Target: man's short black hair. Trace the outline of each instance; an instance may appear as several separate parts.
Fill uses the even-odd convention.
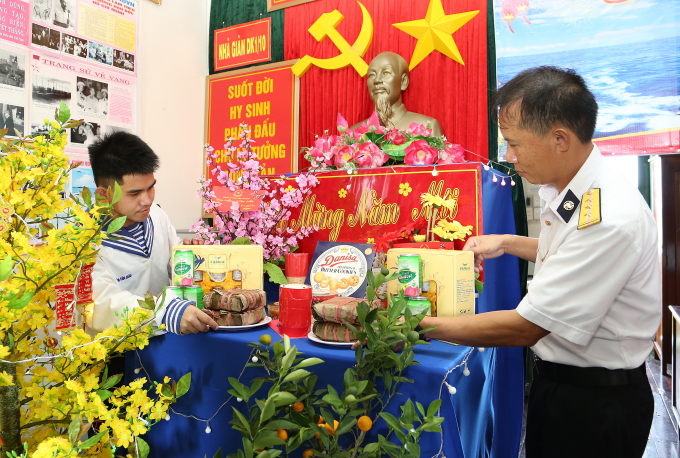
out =
[[[542,66],[522,71],[500,88],[492,99],[492,110],[497,115],[517,102],[519,110],[518,128],[527,130],[540,137],[545,136],[553,127],[561,125],[573,131],[582,143],[591,142],[596,125],[598,106],[594,96],[589,90],[584,80],[573,70],[550,66]]]
[[[155,172],[159,167],[159,158],[147,144],[136,135],[123,131],[119,131],[107,134],[90,145],[88,149],[90,161],[96,185],[106,187],[113,186],[114,182],[122,183],[125,175],[145,175]]]

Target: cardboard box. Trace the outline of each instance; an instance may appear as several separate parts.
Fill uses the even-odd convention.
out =
[[[475,314],[475,296],[474,257],[471,251],[446,250],[442,249],[392,248],[387,253],[386,267],[392,271],[396,271],[398,263],[398,256],[404,254],[415,254],[420,255],[422,262],[422,273],[423,281],[430,281],[431,292],[436,294],[436,315],[441,317],[462,316]],[[397,295],[399,285],[397,280],[388,283],[388,293]]]
[[[191,250],[194,255],[194,271],[202,272],[194,277],[194,284],[201,286],[206,294],[213,287],[222,287],[226,290],[238,287],[247,290],[263,290],[264,286],[263,263],[263,248],[259,245],[179,245],[173,247],[173,260],[176,250]],[[238,272],[240,272],[241,280],[238,279]],[[199,282],[198,277],[203,277]]]

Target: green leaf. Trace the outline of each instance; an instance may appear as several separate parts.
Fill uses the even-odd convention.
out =
[[[250,245],[253,243],[249,238],[243,237],[239,237],[235,239],[229,244],[234,245]]]
[[[120,186],[116,180],[114,184],[113,196],[111,200],[112,205],[116,203],[121,199],[122,195],[122,190]]]
[[[97,390],[96,393],[100,398],[103,401],[105,401],[110,398],[113,394],[111,391],[107,390]]]
[[[279,284],[283,284],[288,283],[287,279],[280,267],[276,265],[271,262],[267,262],[263,264],[264,272],[268,274],[271,282]]]
[[[314,357],[312,358],[306,358],[296,365],[296,368],[300,368],[307,367],[318,364],[324,363],[323,359],[318,358]]]
[[[391,414],[386,412],[382,412],[378,415],[385,420],[390,428],[396,431],[401,431],[402,428],[399,422],[394,415]]]
[[[273,397],[269,397],[265,402],[264,406],[261,411],[260,416],[259,425],[260,427],[275,414],[275,402]],[[256,447],[257,450],[262,447]]]
[[[484,288],[484,283],[476,279],[475,280],[475,290],[480,293],[482,293]]]
[[[117,218],[110,222],[106,230],[106,234],[108,235],[114,233],[123,227],[127,219],[127,217],[126,216],[122,216]]]
[[[17,297],[19,293],[11,294],[9,299],[8,308],[17,310],[25,308],[33,297],[35,292],[28,293],[24,292],[22,296]]]
[[[97,434],[91,437],[77,446],[76,449],[83,450],[91,447],[97,443],[98,443],[101,438],[102,437],[108,432],[108,428],[105,428],[102,430]]]
[[[289,370],[297,355],[297,348],[294,346],[286,349],[286,353],[282,360],[280,372],[285,374]]]
[[[12,272],[13,268],[13,264],[11,255],[7,254],[5,258],[0,264],[0,281],[4,281],[8,279]]]
[[[256,450],[267,447],[272,447],[278,445],[285,445],[285,441],[281,439],[275,434],[262,435],[262,433],[271,433],[271,431],[263,430],[258,436],[255,440],[252,447]],[[262,454],[257,455],[261,456]]]
[[[213,458],[222,458],[222,451],[220,447],[214,455]]]
[[[191,372],[184,375],[178,380],[176,394],[176,399],[182,396],[188,392],[190,388],[191,384]]]
[[[80,192],[81,196],[86,205],[89,207],[92,205],[92,194],[89,188],[85,187],[84,186]]]
[[[135,439],[137,443],[137,448],[139,452],[139,453],[138,457],[143,458],[147,458],[149,454],[150,450],[150,448],[147,442],[145,441],[140,437],[136,437]]]
[[[66,123],[69,120],[70,116],[70,110],[68,106],[62,101],[59,106],[57,116],[57,120],[62,124]]]
[[[279,392],[275,394],[269,398],[274,402],[274,407],[278,407],[291,404],[297,399],[296,396],[288,392],[284,391],[285,392]]]
[[[416,457],[420,457],[420,448],[418,444],[413,442],[407,442],[405,445],[406,448],[412,456]]]
[[[68,427],[68,433],[69,441],[74,445],[79,437],[79,433],[81,428],[82,422],[80,415],[75,415]]]
[[[440,409],[442,401],[438,399],[438,400],[433,401],[428,407],[426,417],[430,417],[434,416],[439,409]]]
[[[247,420],[245,416],[237,409],[234,407],[232,407],[233,410],[235,415],[241,423],[242,426],[244,431],[250,431],[250,425]]]
[[[242,399],[248,399],[248,392],[246,387],[242,384],[235,378],[229,376],[228,380],[231,385],[236,393],[236,396]],[[231,389],[229,392],[233,394]]]
[[[122,378],[124,374],[118,374],[110,377],[99,387],[101,390],[105,390],[110,388],[117,384]]]
[[[338,436],[343,434],[348,431],[356,424],[357,420],[355,417],[349,417],[342,420],[342,421],[339,425],[335,433]]]
[[[283,382],[290,382],[299,380],[310,375],[310,372],[306,370],[302,369],[297,369],[287,375],[283,380]]]
[[[299,425],[295,423],[288,420],[282,419],[276,419],[278,420],[273,420],[267,423],[263,428],[264,429],[274,430],[281,429],[291,430],[295,430],[299,429]]]

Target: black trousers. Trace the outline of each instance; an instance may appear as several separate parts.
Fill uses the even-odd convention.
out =
[[[654,400],[643,366],[633,381],[617,383],[605,379],[604,385],[584,385],[572,376],[566,377],[568,382],[562,381],[549,372],[541,374],[540,366],[534,369],[534,378],[529,397],[525,441],[527,458],[641,458],[645,450],[653,418]]]

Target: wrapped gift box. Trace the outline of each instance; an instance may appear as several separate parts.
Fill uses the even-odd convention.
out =
[[[463,251],[440,249],[402,248],[393,248],[387,251],[386,268],[396,271],[398,263],[398,256],[404,254],[415,254],[420,255],[422,262],[422,280],[431,282],[431,290],[436,294],[437,316],[446,317],[471,315],[475,313],[474,258],[472,251]],[[388,294],[397,295],[399,286],[398,281],[388,282]]]
[[[173,260],[176,250],[192,250],[194,257],[194,271],[201,272],[194,276],[194,284],[199,285],[203,288],[204,293],[208,293],[215,287],[220,287],[226,289],[241,288],[247,290],[264,290],[263,261],[263,249],[261,245],[179,245],[173,247]]]

